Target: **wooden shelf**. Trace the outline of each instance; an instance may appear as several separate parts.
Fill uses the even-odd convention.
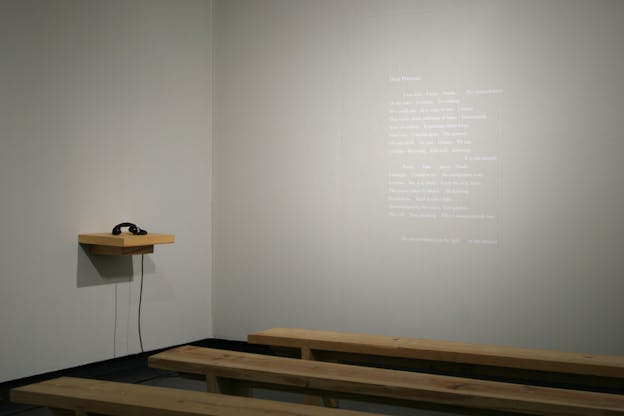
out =
[[[78,239],[80,244],[88,245],[89,249],[92,254],[107,255],[127,255],[146,254],[153,253],[155,244],[173,244],[176,236],[168,234],[159,234],[133,235],[132,233],[124,232],[118,235],[113,235],[110,233],[102,233],[80,234]]]

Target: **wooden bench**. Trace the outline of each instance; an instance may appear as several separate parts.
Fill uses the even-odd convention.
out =
[[[20,403],[50,407],[56,414],[82,416],[98,414],[117,416],[193,416],[197,415],[208,416],[265,416],[269,415],[286,416],[372,416],[367,413],[302,405],[264,400],[159,387],[76,378],[64,377],[16,388],[11,391],[11,400]]]
[[[550,388],[428,374],[304,360],[189,346],[184,346],[153,355],[148,360],[151,367],[206,376],[209,390],[233,394],[240,393],[236,387],[239,383],[246,387],[267,387],[342,398],[349,398],[438,410],[448,410],[461,413],[486,414],[587,415],[624,415],[624,395]]]
[[[248,338],[249,343],[272,346],[280,353],[312,360],[355,363],[373,365],[439,374],[522,383],[544,386],[598,391],[624,394],[624,356],[594,355],[564,352],[430,340],[289,328],[274,328],[250,334]]]

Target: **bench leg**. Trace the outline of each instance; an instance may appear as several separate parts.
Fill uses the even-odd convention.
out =
[[[322,395],[321,397],[310,395],[304,395],[304,404],[321,406],[321,402],[325,407],[338,408],[339,406],[338,400],[327,395]],[[301,347],[301,358],[304,360],[308,360],[315,361],[316,359],[313,349],[312,351],[309,347]]]
[[[214,393],[221,393],[219,387],[219,385],[217,377],[213,375],[206,375],[206,388],[207,392]]]
[[[242,385],[235,380],[218,377],[214,375],[206,375],[206,383],[208,392],[232,395],[247,397],[253,397],[252,388],[246,385]]]

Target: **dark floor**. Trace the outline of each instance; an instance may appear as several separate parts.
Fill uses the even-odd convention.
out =
[[[177,373],[147,368],[147,357],[158,351],[149,352],[93,364],[0,384],[0,416],[20,415],[27,416],[53,416],[52,412],[46,408],[10,403],[9,398],[9,392],[11,388],[62,376],[71,376],[139,384],[143,384],[199,391],[205,391],[205,382],[180,377]],[[339,404],[341,408],[400,416],[408,415],[421,416],[442,416],[451,414],[445,413],[351,401],[341,400]],[[194,342],[193,345],[232,350],[271,354],[269,348],[250,346],[244,342],[237,342],[213,339]],[[254,397],[266,399],[302,403],[302,398],[300,394],[254,389],[253,393]]]

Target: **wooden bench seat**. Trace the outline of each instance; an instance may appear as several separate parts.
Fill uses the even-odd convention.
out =
[[[207,375],[210,386],[225,386],[224,393],[235,393],[231,383],[237,381],[256,386],[283,387],[312,394],[326,394],[340,398],[373,399],[377,402],[408,405],[416,407],[455,411],[476,410],[475,414],[483,414],[489,411],[501,412],[505,414],[571,415],[624,415],[624,396],[611,394],[550,388],[428,374],[304,360],[188,346],[184,346],[163,352],[150,357],[148,363],[152,367],[187,373]]]
[[[274,328],[250,334],[248,338],[249,343],[273,346],[283,353],[314,360],[379,365],[434,373],[549,386],[591,390],[624,394],[624,356],[595,355],[565,352],[431,340],[325,331],[287,328]]]
[[[367,413],[325,408],[264,400],[159,387],[77,378],[63,377],[16,388],[11,390],[11,400],[20,403],[49,407],[59,414],[74,414],[81,416],[92,414],[100,414],[116,416],[192,416],[196,415],[209,416],[364,416],[372,416]]]

